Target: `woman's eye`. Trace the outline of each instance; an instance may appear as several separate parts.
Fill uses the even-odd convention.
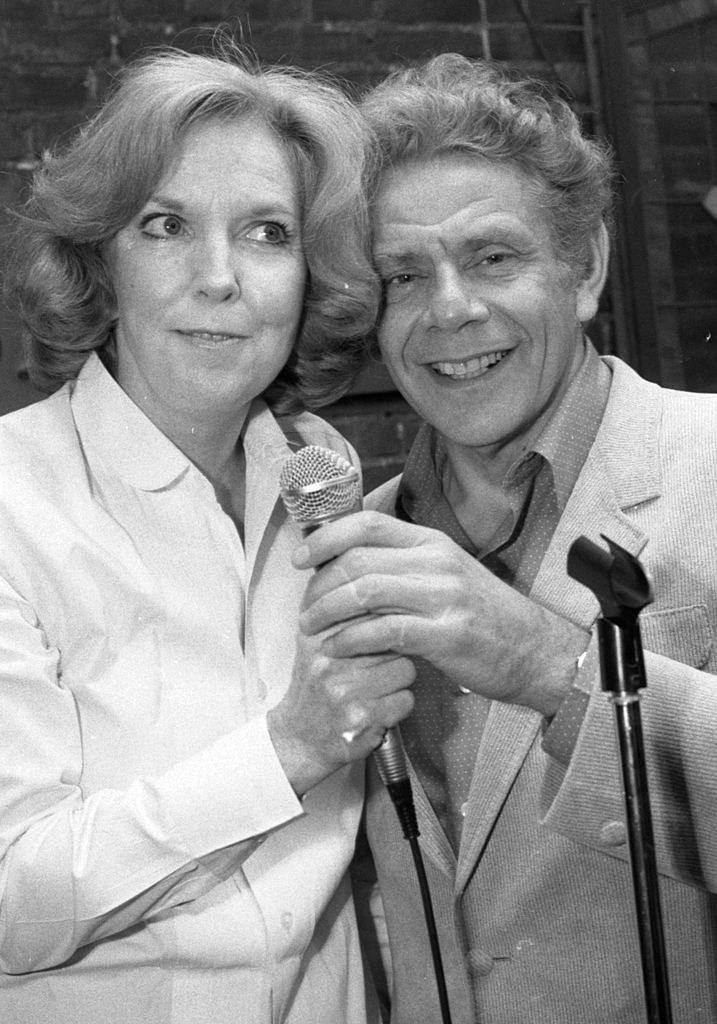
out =
[[[153,215],[143,221],[142,226],[143,232],[151,237],[158,238],[175,237],[182,233],[183,227],[181,219],[175,215]]]
[[[165,233],[169,235],[176,235],[182,232],[182,224],[178,218],[171,216],[163,219],[162,226]]]
[[[282,244],[286,242],[289,236],[286,228],[281,224],[274,222],[267,222],[252,227],[247,233],[247,237],[253,240],[263,242],[274,245]]]

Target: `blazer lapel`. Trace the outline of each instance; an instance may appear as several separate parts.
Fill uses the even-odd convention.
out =
[[[453,877],[456,869],[456,856],[449,840],[440,824],[410,760],[406,755],[420,835],[420,843],[421,849],[441,872],[448,877]]]
[[[584,536],[606,549],[603,534],[637,557],[649,540],[633,511],[640,505],[659,497],[661,484],[658,454],[661,401],[659,389],[641,379],[623,364],[607,359],[613,370],[613,381],[610,396],[601,427],[567,504],[531,589],[532,598],[558,614],[589,629],[599,614],[599,606],[591,591],[567,575],[567,560],[570,547],[578,537]]]
[[[636,556],[640,554],[648,539],[646,534],[619,506],[612,491],[605,488],[605,474],[599,470],[600,455],[596,454],[580,476],[553,537],[531,589],[530,597],[558,614],[586,628],[590,628],[599,613],[599,607],[592,591],[567,575],[567,561],[570,548],[576,539],[583,535],[606,549],[603,534]]]
[[[500,810],[532,744],[541,722],[541,715],[522,706],[504,704],[496,701],[492,703],[476,761],[459,851],[456,884],[457,895],[465,888]]]

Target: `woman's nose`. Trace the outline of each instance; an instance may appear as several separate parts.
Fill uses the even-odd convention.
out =
[[[481,296],[478,283],[467,279],[460,271],[454,268],[442,268],[434,280],[428,309],[429,325],[446,330],[457,330],[466,323],[487,320],[490,314],[488,307]]]
[[[197,288],[199,293],[215,301],[227,301],[240,296],[241,292],[238,255],[228,238],[215,237],[206,241],[197,251],[195,269]]]

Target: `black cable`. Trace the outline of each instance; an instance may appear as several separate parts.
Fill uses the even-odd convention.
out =
[[[450,1009],[434,913],[424,864],[418,840],[420,833],[418,828],[410,781],[407,775],[396,782],[384,781],[394,805],[405,837],[409,842],[415,865],[427,928],[441,1011],[442,1024],[451,1024]]]
[[[451,1024],[451,1018],[448,997],[432,903],[420,847],[416,838],[410,838],[409,842],[413,856],[419,883],[428,932],[437,986],[443,1024]]]

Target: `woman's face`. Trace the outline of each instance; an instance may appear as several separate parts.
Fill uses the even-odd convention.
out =
[[[106,253],[117,302],[116,344],[118,382],[141,409],[170,437],[177,426],[219,417],[243,419],[248,403],[275,379],[290,355],[301,315],[306,276],[297,185],[289,157],[276,137],[260,122],[251,119],[240,123],[216,119],[188,131],[174,160],[137,216],[109,242]]]

